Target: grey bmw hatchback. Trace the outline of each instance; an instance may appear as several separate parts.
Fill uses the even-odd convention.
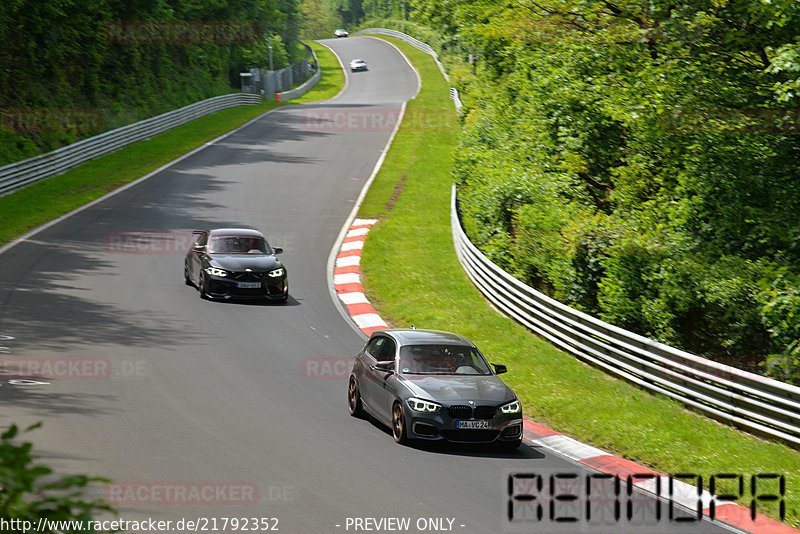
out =
[[[507,449],[518,448],[522,441],[522,408],[517,396],[497,375],[507,372],[507,368],[499,364],[489,364],[474,344],[459,334],[432,330],[410,329],[376,330],[355,358],[348,383],[348,405],[350,414],[359,417],[367,413],[391,429],[396,442],[405,443],[411,440],[435,440],[462,443],[492,443]]]

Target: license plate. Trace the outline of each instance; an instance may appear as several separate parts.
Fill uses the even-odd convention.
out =
[[[238,288],[259,288],[261,287],[261,283],[259,282],[239,282],[237,285]]]
[[[456,426],[459,429],[488,429],[490,428],[488,420],[471,420],[469,421],[457,421]]]

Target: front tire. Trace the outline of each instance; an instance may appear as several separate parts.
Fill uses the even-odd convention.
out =
[[[194,286],[193,282],[191,280],[189,273],[188,267],[185,263],[184,270],[184,274],[185,284],[188,286]]]
[[[207,287],[207,281],[206,276],[201,274],[199,286],[198,287],[201,299],[205,300],[209,300],[210,298],[208,294]]]
[[[392,431],[395,442],[399,444],[408,444],[408,437],[405,419],[403,412],[402,405],[398,402],[393,406],[392,417]]]
[[[350,377],[348,392],[348,409],[351,416],[359,418],[363,417],[364,413],[363,407],[357,382],[354,376]]]

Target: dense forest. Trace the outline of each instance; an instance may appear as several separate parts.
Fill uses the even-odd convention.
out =
[[[463,132],[453,171],[460,191],[462,214],[470,238],[491,258],[519,278],[562,301],[612,323],[692,352],[789,380],[800,381],[800,125],[800,3],[790,0],[519,0],[504,2],[481,0],[387,0],[382,2],[328,3],[343,21],[357,12],[364,26],[381,24],[413,34],[439,49],[465,104],[462,114]]]
[[[239,73],[249,67],[268,66],[268,41],[271,37],[275,68],[286,66],[296,51],[302,16],[297,0],[252,0],[237,2],[213,0],[6,0],[0,3],[0,113],[0,165],[22,159],[93,134],[213,96],[230,92],[239,87]]]

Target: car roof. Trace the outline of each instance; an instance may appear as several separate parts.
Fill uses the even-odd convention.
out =
[[[396,340],[400,345],[427,344],[444,344],[474,347],[474,344],[464,337],[458,334],[444,331],[419,329],[386,329],[375,332],[373,335],[385,334],[390,336]]]
[[[239,228],[221,228],[219,229],[214,229],[209,231],[211,235],[215,236],[219,235],[244,236],[251,236],[264,237],[262,233],[258,231],[253,229]]]

